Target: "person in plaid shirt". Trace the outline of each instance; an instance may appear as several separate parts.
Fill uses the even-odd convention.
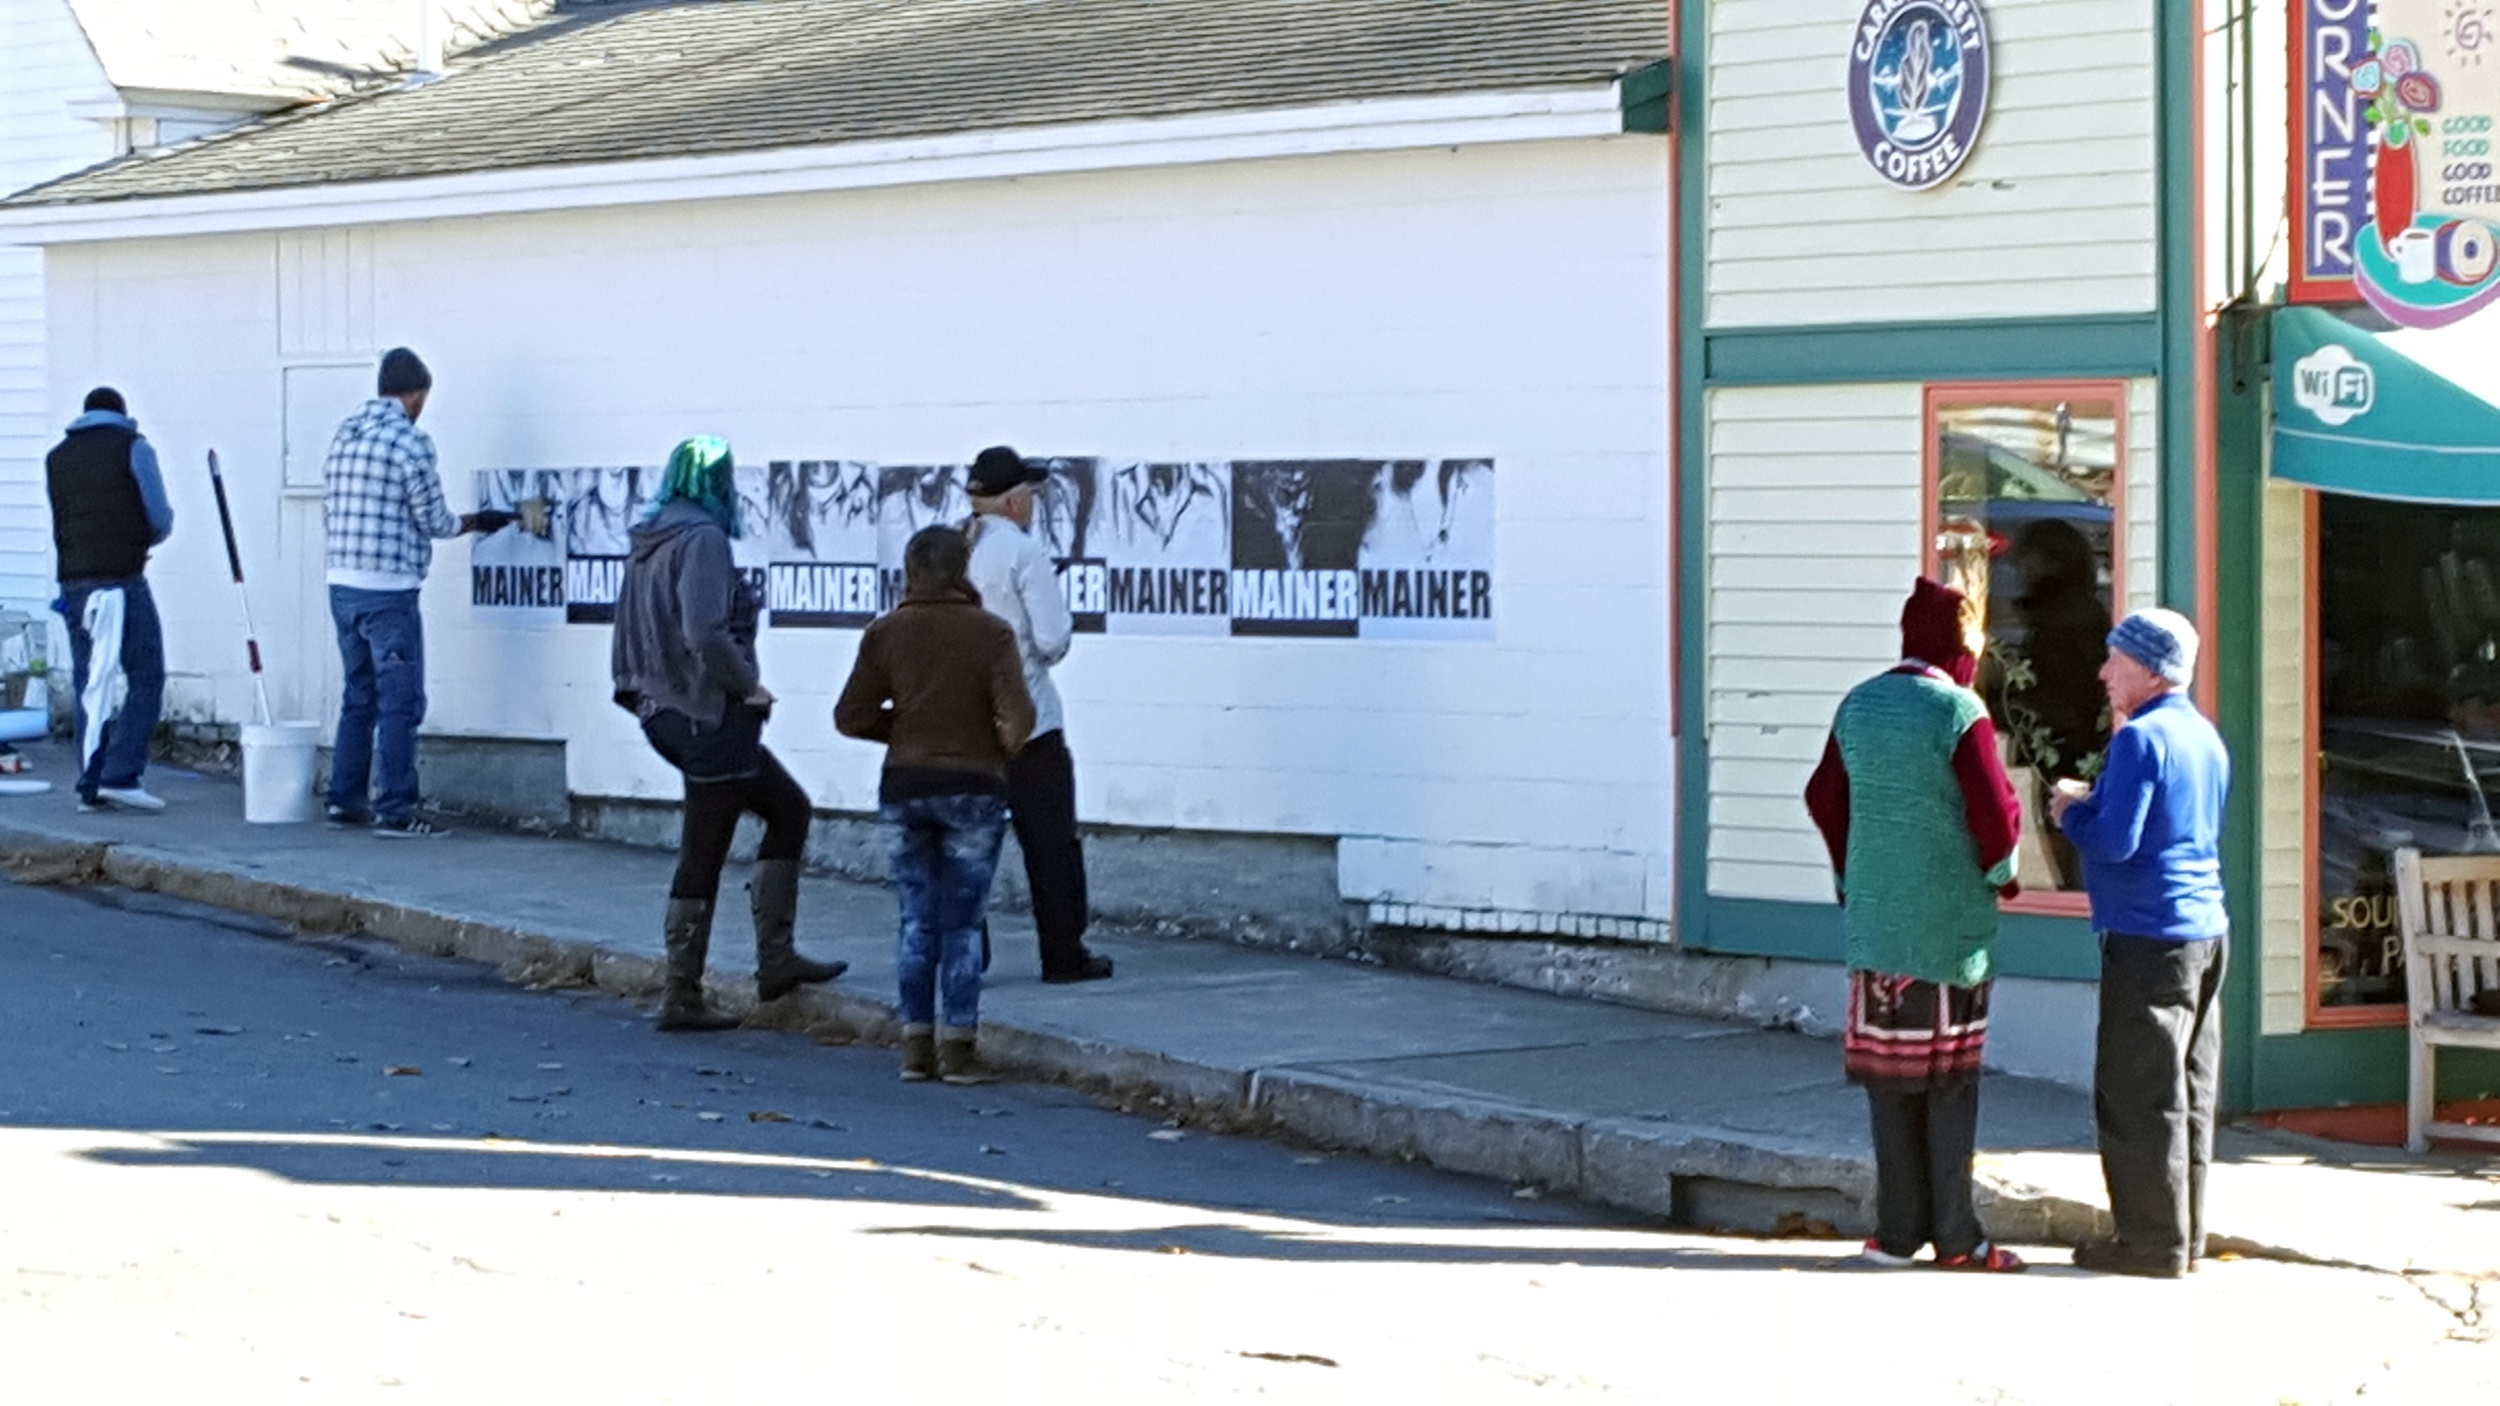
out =
[[[513,515],[492,510],[455,517],[445,501],[433,441],[415,426],[433,383],[426,365],[408,348],[394,348],[381,359],[376,396],[340,425],[326,458],[324,512],[327,541],[327,579],[342,658],[342,697],[326,809],[334,826],[371,825],[379,836],[430,836],[443,831],[418,816],[417,731],[426,709],[420,593],[436,539],[500,529]],[[378,763],[379,792],[368,792]]]

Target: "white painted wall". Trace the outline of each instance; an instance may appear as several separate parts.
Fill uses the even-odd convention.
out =
[[[250,235],[58,248],[52,258],[56,392],[110,365],[149,415],[189,522],[210,520],[201,451],[224,451],[284,707],[325,714],[330,639],[311,535],[319,504],[281,493],[283,387],[400,342],[420,348],[438,377],[427,417],[462,503],[479,467],[657,462],[686,433],[726,433],[743,456],[953,461],[1001,439],[1037,452],[1189,457],[1486,454],[1498,458],[1498,639],[1488,645],[1083,638],[1061,674],[1086,819],[1120,824],[1339,835],[1348,897],[1521,910],[1665,916],[1673,787],[1666,725],[1668,608],[1667,163],[1655,139],[1624,138],[1293,160],[379,227],[347,237]],[[673,798],[677,783],[608,700],[606,630],[513,624],[467,607],[464,544],[442,551],[427,599],[433,727],[459,733],[567,737],[573,786],[582,793]],[[879,752],[834,738],[826,718],[856,641],[851,633],[774,631],[764,641],[766,675],[783,701],[773,741],[821,805],[870,807]],[[177,703],[237,718],[247,704],[236,617],[211,534],[192,530],[171,544],[159,573],[197,588],[165,591]]]
[[[1844,93],[1858,0],[1717,0],[1709,6],[1707,323],[1727,327],[2151,311],[2156,301],[2155,0],[1985,0],[1995,77],[1992,104],[1974,154],[1952,181],[1928,191],[1902,191],[1879,178],[1857,150]]]
[[[1917,382],[1854,386],[1734,388],[1713,391],[1708,400],[1706,715],[1710,758],[1707,882],[1713,896],[1832,903],[1829,857],[1801,800],[1840,698],[1855,684],[1898,661],[1900,604],[1929,555],[1924,543],[1923,390]],[[2129,609],[2156,603],[2158,582],[2158,453],[2154,383],[2128,383],[2125,598]]]
[[[0,606],[39,612],[54,594],[48,506],[43,488],[42,458],[79,399],[48,399],[44,364],[42,255],[36,250],[0,246]],[[72,99],[110,96],[104,75],[63,0],[0,0],[0,191],[11,191],[102,161],[114,153],[104,127],[69,115]]]

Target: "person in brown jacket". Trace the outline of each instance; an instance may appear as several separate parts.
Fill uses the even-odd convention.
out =
[[[966,577],[970,547],[959,529],[931,526],[914,535],[904,549],[905,595],[899,606],[868,626],[833,716],[838,731],[888,747],[878,795],[899,909],[897,964],[905,1081],[985,1082],[996,1076],[978,1060],[975,1042],[981,984],[981,930],[1006,822],[1007,764],[1030,736],[1036,716],[1012,629],[987,611]]]

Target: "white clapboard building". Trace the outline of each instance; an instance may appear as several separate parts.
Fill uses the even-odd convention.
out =
[[[121,386],[165,460],[185,529],[159,556],[177,718],[231,725],[251,699],[202,461],[222,455],[282,712],[326,719],[337,687],[320,538],[322,451],[392,345],[417,348],[437,377],[427,414],[456,507],[543,502],[544,518],[441,551],[425,596],[435,789],[623,835],[664,818],[678,785],[609,700],[607,615],[624,538],[673,442],[699,432],[728,437],[748,474],[746,561],[772,598],[761,651],[780,705],[770,740],[831,817],[821,853],[844,863],[848,818],[872,810],[879,752],[834,736],[828,712],[913,527],[962,516],[960,468],[984,444],[1010,442],[1055,468],[1045,518],[1085,632],[1059,675],[1106,907],[1321,930],[1356,911],[1382,922],[1659,940],[1670,917],[1674,780],[1668,713],[1671,219],[1666,0],[756,0],[752,3],[556,4],[502,39],[458,44],[433,81],[360,86],[160,153],[126,157],[0,202],[0,241],[37,246],[50,290],[44,387],[9,419],[12,473],[91,383]],[[42,550],[12,480],[9,570],[31,578]]]

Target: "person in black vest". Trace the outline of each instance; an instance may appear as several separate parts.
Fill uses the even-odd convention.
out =
[[[76,787],[82,810],[162,811],[165,803],[141,785],[153,731],[161,712],[165,675],[161,622],[144,574],[150,550],[168,538],[174,521],[153,448],[139,433],[119,392],[101,386],[86,395],[83,410],[45,461],[63,614],[68,625],[78,702],[77,731],[85,761]],[[88,690],[98,629],[118,637],[118,669],[124,685],[119,707],[102,718],[98,739],[89,741]]]

